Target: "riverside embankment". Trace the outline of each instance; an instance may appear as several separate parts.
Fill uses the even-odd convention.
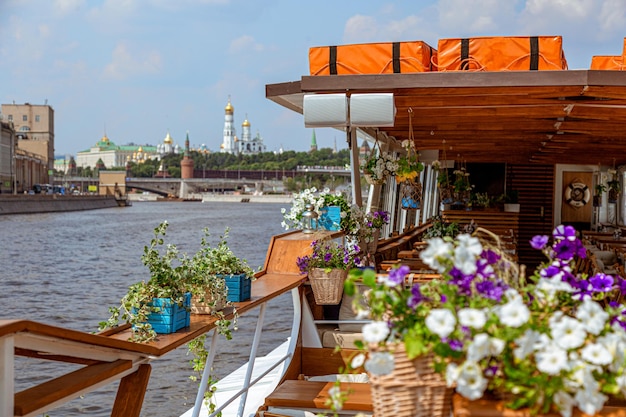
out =
[[[77,211],[117,207],[118,203],[113,196],[88,195],[47,195],[38,194],[34,195],[0,195],[0,215],[13,214],[26,214],[56,212]]]

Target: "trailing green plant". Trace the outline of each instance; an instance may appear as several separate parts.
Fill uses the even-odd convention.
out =
[[[595,193],[597,196],[601,196],[603,193],[607,191],[607,187],[605,184],[601,183],[600,184],[596,184],[594,188],[595,192]]]
[[[192,257],[180,253],[175,244],[165,243],[168,222],[164,221],[154,229],[154,236],[144,250],[141,259],[150,272],[150,278],[131,285],[118,306],[109,308],[110,316],[108,320],[99,323],[99,330],[115,327],[122,321],[132,325],[131,340],[137,342],[150,342],[158,336],[147,321],[150,314],[159,312],[160,308],[152,305],[153,298],[168,298],[182,307],[187,293],[198,294],[211,294],[218,299],[226,300],[226,287],[223,279],[211,272],[217,263],[226,259],[223,238],[217,248],[212,248],[208,242],[208,229],[203,230],[205,234],[201,241],[200,250]],[[215,312],[219,318],[216,323],[219,333],[229,338],[231,321],[224,319],[222,312]],[[236,264],[229,260],[231,267]]]
[[[238,258],[230,248],[227,241],[230,230],[227,226],[224,232],[220,237],[217,246],[211,247],[207,242],[208,232],[205,228],[205,236],[202,240],[201,245],[201,250],[196,254],[195,263],[198,268],[207,276],[216,275],[232,275],[245,274],[249,279],[254,279],[254,271],[249,265],[246,259]],[[202,275],[198,275],[195,282],[202,283],[203,280]]]
[[[459,224],[455,222],[448,222],[444,220],[441,216],[433,216],[430,221],[432,222],[432,226],[424,233],[424,238],[445,237],[447,236],[453,238],[457,236],[460,232],[459,228]]]
[[[194,356],[189,362],[195,374],[190,375],[189,379],[195,382],[200,378],[201,379],[209,353],[205,346],[206,340],[206,335],[202,335],[188,343],[188,353]],[[207,387],[204,393],[204,401],[209,413],[207,414],[213,414],[216,408],[216,403],[212,400],[216,390],[217,379],[210,375],[207,383]],[[221,412],[217,414],[218,417],[222,415]]]
[[[154,236],[151,240],[149,245],[145,246],[141,260],[150,270],[150,278],[146,281],[141,281],[131,285],[118,306],[109,308],[110,316],[108,320],[99,323],[99,330],[117,326],[122,321],[132,324],[132,333],[131,340],[138,342],[148,342],[156,338],[156,333],[147,321],[149,313],[159,312],[160,308],[152,305],[153,298],[167,298],[182,307],[184,303],[185,294],[190,291],[186,277],[192,269],[191,260],[185,255],[180,255],[175,244],[165,244],[164,239],[168,225],[166,220],[154,229]],[[162,254],[159,249],[164,245],[166,246]]]

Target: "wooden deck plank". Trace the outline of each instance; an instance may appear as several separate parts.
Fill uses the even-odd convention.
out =
[[[101,363],[90,365],[33,387],[22,391],[15,394],[14,401],[14,412],[15,416],[22,416],[27,415],[43,408],[59,400],[76,394],[80,392],[86,387],[92,386],[132,368],[132,362],[128,360],[116,360],[118,361]]]
[[[305,408],[328,409],[326,402],[329,398],[328,394],[328,390],[334,386],[334,382],[303,381],[305,380],[287,380],[278,386],[277,389],[266,398],[265,405],[269,407],[298,408]],[[347,399],[343,406],[343,410],[368,411],[373,411],[370,383],[341,383],[340,388],[342,392],[348,392],[349,394]]]

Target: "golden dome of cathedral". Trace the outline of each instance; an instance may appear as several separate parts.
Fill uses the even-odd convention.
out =
[[[243,127],[249,127],[250,125],[249,121],[246,118],[242,124]]]
[[[228,113],[232,113],[234,112],[234,108],[231,104],[230,99],[229,99],[228,103],[225,108],[225,111]]]
[[[173,142],[173,140],[170,135],[169,130],[164,140],[164,143],[167,144],[172,144]]]

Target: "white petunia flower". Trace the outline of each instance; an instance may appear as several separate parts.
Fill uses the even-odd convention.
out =
[[[513,352],[516,360],[520,360],[524,359],[535,350],[535,346],[539,340],[541,334],[533,330],[527,329],[523,335],[519,337],[515,340],[516,347]]]
[[[536,353],[537,365],[537,369],[542,372],[551,375],[558,375],[563,370],[568,369],[567,352],[557,346],[551,346],[553,347]]]
[[[363,326],[362,331],[364,341],[368,343],[377,343],[381,342],[385,340],[389,334],[389,328],[386,322],[382,321],[373,321],[375,322],[368,323]]]
[[[373,375],[379,376],[383,375],[387,375],[391,373],[395,367],[395,363],[393,354],[386,352],[375,352],[370,354],[368,360],[364,363],[365,370]]]
[[[460,367],[456,363],[452,362],[447,365],[445,377],[446,377],[446,383],[448,387],[452,387],[456,384],[460,374]],[[626,384],[626,375],[624,378],[624,383]],[[626,389],[626,385],[625,384],[624,389]]]
[[[467,234],[462,234],[457,236],[456,241],[457,239],[458,244],[454,251],[454,266],[466,275],[473,274],[477,271],[476,259],[482,252],[482,246],[477,238]]]
[[[470,361],[466,361],[461,365],[459,375],[457,381],[456,391],[461,395],[471,400],[475,400],[482,397],[487,386],[487,379],[483,377],[481,369],[479,365]]]
[[[444,309],[432,309],[428,315],[425,321],[428,330],[437,335],[441,338],[445,338],[451,334],[454,330],[456,323],[456,319],[451,311]]]
[[[597,336],[602,331],[609,317],[608,313],[604,311],[600,304],[586,297],[577,310],[576,316],[584,326],[585,330]]]
[[[471,343],[469,344],[467,352],[467,360],[470,361],[477,362],[489,355],[489,337],[486,333],[481,333],[475,335]]]
[[[601,344],[597,343],[587,344],[582,350],[581,353],[582,358],[586,361],[595,365],[608,365],[613,361],[613,357],[607,348]]]
[[[594,415],[601,409],[608,398],[607,396],[597,391],[580,390],[575,393],[575,398],[578,408],[583,412],[589,415]]]
[[[364,366],[363,365],[365,361],[365,356],[363,353],[359,353],[353,358],[350,365],[352,369],[356,369],[362,366]]]
[[[558,409],[562,417],[571,417],[573,409],[575,404],[574,400],[571,395],[563,391],[558,391],[553,395],[554,404]]]
[[[530,312],[526,305],[519,299],[515,299],[501,306],[496,312],[501,322],[506,326],[517,328],[526,323],[530,317]]]
[[[469,327],[476,329],[482,329],[486,323],[487,317],[484,311],[482,310],[470,308],[463,308],[458,311],[458,316],[459,322],[462,326]]]
[[[550,324],[551,336],[552,338],[558,346],[566,350],[580,347],[585,341],[587,335],[584,326],[577,320],[568,316],[564,316],[559,320],[550,320]]]
[[[428,246],[420,252],[420,257],[423,262],[440,273],[443,273],[446,269],[446,265],[440,261],[449,258],[453,248],[452,244],[443,240],[442,238],[436,237],[428,240]]]

